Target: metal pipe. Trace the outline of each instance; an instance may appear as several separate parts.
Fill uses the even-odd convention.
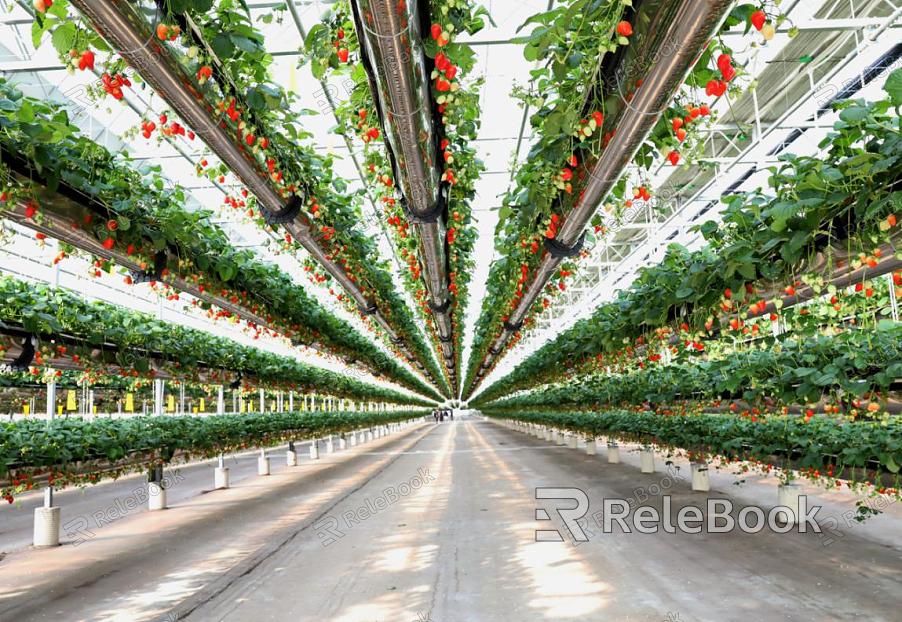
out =
[[[606,118],[603,126],[595,134],[600,137],[609,132],[610,141],[596,160],[584,161],[574,177],[584,184],[581,189],[575,184],[571,199],[563,199],[561,207],[567,213],[553,246],[574,249],[595,211],[616,183],[676,93],[710,38],[717,33],[732,4],[732,0],[645,0],[634,17],[634,36],[615,69],[613,83],[605,86],[608,93],[605,103]],[[488,369],[510,339],[519,329],[533,304],[565,258],[562,254],[549,252],[545,254],[533,280],[487,355],[483,369]],[[479,374],[473,385],[474,390],[484,376]]]
[[[287,200],[283,199],[270,183],[268,175],[250,152],[239,147],[225,124],[214,117],[214,107],[207,100],[194,79],[167,49],[165,43],[157,40],[150,24],[137,7],[123,0],[73,0],[72,4],[86,17],[94,29],[117,51],[220,158],[255,196],[274,224],[284,224],[294,237],[348,293],[364,309],[371,309],[374,305],[367,301],[360,290],[347,276],[341,266],[329,259],[314,237],[309,219],[299,212],[301,200],[294,195]]]
[[[444,216],[447,188],[442,186],[439,159],[438,139],[433,118],[429,76],[422,40],[422,21],[418,2],[399,3],[392,0],[356,0],[353,4],[356,29],[364,56],[364,66],[367,70],[374,102],[378,110],[389,154],[403,199],[404,210],[417,231],[420,241],[419,254],[424,282],[447,370],[454,380],[454,357]]]

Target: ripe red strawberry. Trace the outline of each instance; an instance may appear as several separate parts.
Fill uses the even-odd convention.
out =
[[[685,129],[679,128],[681,129],[677,130],[676,135],[677,139],[681,142],[685,140],[687,133]]]
[[[604,118],[603,114],[599,111],[594,111],[591,116],[592,116],[596,123],[598,127],[602,126],[604,122]]]
[[[115,240],[112,238],[106,238],[103,242],[102,244],[105,249],[109,250],[113,248],[115,244]]]
[[[342,48],[338,50],[337,54],[339,62],[344,63],[348,62],[349,54],[349,50],[346,48]]]
[[[53,4],[52,0],[34,0],[33,6],[37,12],[42,14],[46,12]]]
[[[717,65],[719,69],[723,72],[726,67],[732,67],[732,59],[729,54],[723,53],[718,57],[717,61]]]
[[[108,221],[106,226],[107,230],[111,232],[117,230],[118,228],[118,222],[113,219]]]
[[[785,288],[785,293],[789,296],[795,296],[796,292],[794,286],[790,285]]]
[[[455,78],[457,71],[457,67],[453,65],[452,65],[445,71],[445,75],[447,79],[452,80]]]
[[[440,92],[446,92],[450,90],[451,84],[446,80],[441,77],[438,77],[435,82],[436,89]]]
[[[256,137],[252,134],[248,133],[245,137],[245,141],[248,146],[252,146],[254,145],[256,141]]]
[[[631,24],[627,21],[622,21],[617,24],[616,30],[619,36],[628,37],[633,34],[633,30]]]
[[[767,14],[762,10],[758,10],[751,14],[750,19],[751,22],[756,29],[756,30],[761,31],[767,20]]]
[[[667,156],[670,162],[673,166],[677,166],[680,160],[680,156],[679,152],[674,150],[670,152]]]
[[[25,214],[26,218],[31,219],[36,215],[37,211],[37,206],[33,202],[29,202],[25,209]]]
[[[85,50],[82,54],[79,60],[79,69],[83,71],[86,69],[94,70],[95,57],[94,53],[90,50]]]
[[[572,167],[576,167],[578,164],[578,160],[576,156],[572,154],[568,160],[568,164]]]
[[[431,27],[431,35],[434,40],[438,40],[442,35],[443,30],[441,25],[437,23],[433,23]]]
[[[164,41],[169,38],[169,27],[165,24],[161,23],[156,26],[156,34],[158,38],[162,41]]]
[[[892,214],[888,216],[886,221],[888,226],[891,228],[896,226],[897,222],[897,218],[895,214]]]
[[[35,235],[36,239],[42,241],[46,239],[46,234],[39,232],[38,231]]]
[[[683,127],[684,123],[683,119],[681,118],[675,118],[672,122],[672,127],[674,132],[678,131],[679,129]]]

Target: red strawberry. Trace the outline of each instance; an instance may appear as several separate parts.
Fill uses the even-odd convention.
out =
[[[83,71],[86,69],[94,70],[95,57],[94,53],[90,50],[85,50],[82,54],[79,61],[79,69]]]
[[[756,30],[761,31],[767,20],[767,14],[762,10],[757,10],[750,16],[750,20]]]
[[[684,122],[682,118],[675,118],[672,122],[672,127],[674,132],[678,131],[684,124]]]
[[[671,164],[674,166],[678,165],[680,160],[680,156],[679,152],[675,151],[671,151],[667,156]]]
[[[677,130],[676,135],[677,139],[681,142],[685,140],[687,133],[685,129],[679,128],[681,129]]]
[[[105,249],[109,250],[113,248],[115,244],[115,240],[112,238],[106,238],[103,242],[102,244]]]
[[[431,35],[434,40],[438,40],[442,35],[443,30],[441,25],[437,23],[433,23],[431,27]]]
[[[349,56],[349,50],[346,48],[342,48],[337,51],[338,60],[342,63],[347,63]]]
[[[631,24],[627,21],[622,21],[617,24],[616,30],[619,36],[628,37],[633,34],[633,30]]]
[[[37,207],[33,202],[29,202],[25,209],[25,214],[26,218],[31,219],[36,215],[37,211]]]
[[[598,127],[602,126],[604,121],[604,117],[602,113],[599,111],[593,111],[592,116],[596,123]]]
[[[717,65],[719,69],[723,72],[727,67],[732,67],[732,57],[728,54],[724,53],[719,56],[717,60]]]

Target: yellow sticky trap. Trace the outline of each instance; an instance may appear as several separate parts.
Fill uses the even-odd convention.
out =
[[[175,405],[174,396],[170,394],[170,395],[167,396],[167,411],[170,412],[174,412],[175,409]]]
[[[66,410],[73,411],[77,410],[76,396],[76,392],[73,390],[68,390],[66,400]]]
[[[134,412],[134,398],[132,393],[126,393],[125,410],[128,412]]]
[[[200,412],[205,412],[205,400],[204,398],[200,398],[200,402],[199,407]],[[195,412],[197,412],[197,409],[195,409]]]
[[[23,404],[23,414],[27,415],[30,414],[30,405],[28,404]]]

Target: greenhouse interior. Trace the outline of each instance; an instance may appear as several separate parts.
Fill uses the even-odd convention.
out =
[[[725,622],[902,621],[902,225],[902,0],[0,0],[0,621],[225,621],[446,622],[547,621]]]

